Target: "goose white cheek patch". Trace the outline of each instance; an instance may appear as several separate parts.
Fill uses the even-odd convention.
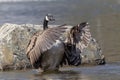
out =
[[[47,16],[44,18],[48,21],[49,21],[48,16]]]

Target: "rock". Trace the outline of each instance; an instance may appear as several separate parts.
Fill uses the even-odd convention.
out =
[[[82,61],[80,62],[83,64],[94,64],[101,65],[106,63],[105,60],[105,58],[103,54],[102,53],[101,47],[99,45],[97,41],[93,38],[92,38],[90,43],[89,44],[87,48],[85,48],[81,54]]]
[[[27,45],[32,35],[38,31],[38,30],[42,30],[42,25],[25,24],[19,25],[15,24],[11,24],[7,23],[2,26],[1,25],[0,32],[0,69],[2,70],[6,70],[10,69],[11,70],[31,68],[31,66],[29,60],[28,60],[26,55],[25,53]],[[101,52],[99,51],[97,51],[97,54],[95,54],[94,53],[96,53],[96,49],[100,49],[97,47],[99,46],[95,44],[92,48],[91,44],[87,49],[83,50],[85,51],[81,54],[82,58],[82,62],[85,63],[89,63],[89,61],[94,61],[96,60],[94,56],[97,55],[101,54]],[[89,53],[93,53],[93,58],[92,56],[91,58],[91,54],[89,56],[88,52]],[[67,27],[72,27],[70,26],[69,26]],[[92,41],[91,43],[93,44]],[[55,24],[54,26],[56,26]],[[95,46],[95,50],[94,48]],[[98,59],[100,59],[99,57]]]
[[[29,40],[33,34],[37,31],[37,27],[39,26],[35,25],[37,26],[31,25],[24,25],[10,24],[6,23],[8,24],[5,24],[1,27],[0,32],[0,56],[1,54],[0,59],[0,68],[1,70],[12,69],[10,68],[15,69],[20,69],[27,68],[31,67],[29,62],[25,54],[25,51]]]

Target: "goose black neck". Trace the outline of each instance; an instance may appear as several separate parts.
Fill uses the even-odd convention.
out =
[[[43,30],[46,30],[48,27],[48,21],[44,19],[43,26]]]

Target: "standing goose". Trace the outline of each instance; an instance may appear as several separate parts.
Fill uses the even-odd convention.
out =
[[[64,48],[64,43],[60,41],[60,37],[62,34],[63,33],[66,31],[66,27],[64,25],[52,28],[48,28],[48,22],[54,20],[52,15],[49,15],[45,16],[45,18],[43,24],[43,32],[39,32],[34,35],[33,36],[30,40],[28,45],[26,53],[28,58],[29,59],[32,66],[37,69],[40,68],[44,71],[49,71],[58,70],[59,66],[60,65],[63,58],[64,52],[65,51]]]

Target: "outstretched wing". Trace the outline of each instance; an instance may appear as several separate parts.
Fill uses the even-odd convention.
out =
[[[79,40],[78,39],[79,43],[75,46],[78,47],[81,51],[82,53],[83,49],[87,47],[90,42],[90,41],[92,37],[91,38],[90,28],[88,27],[90,27],[88,23],[87,22],[83,22],[85,23],[81,23],[79,26],[80,28],[80,32],[78,36],[80,36],[80,38],[78,38]]]
[[[41,32],[36,33],[31,39],[28,45],[26,55],[27,53],[28,58],[29,58],[32,65],[34,65],[34,63],[36,63],[39,59],[41,55],[44,51],[46,51],[51,48],[56,41],[57,40],[58,40],[61,35],[65,32],[67,28],[66,29],[65,25],[63,25],[61,26],[47,29],[41,33]]]
[[[85,48],[89,45],[91,38],[92,38],[91,35],[89,27],[89,24],[86,22],[84,22],[80,24],[76,26],[75,26],[72,28],[71,28],[69,33],[67,37],[67,42],[65,46],[65,50],[66,48],[65,53],[65,59],[68,59],[65,61],[64,59],[63,63],[65,63],[65,62],[69,64],[70,65],[77,65],[81,64],[81,59],[80,54],[83,50]]]

